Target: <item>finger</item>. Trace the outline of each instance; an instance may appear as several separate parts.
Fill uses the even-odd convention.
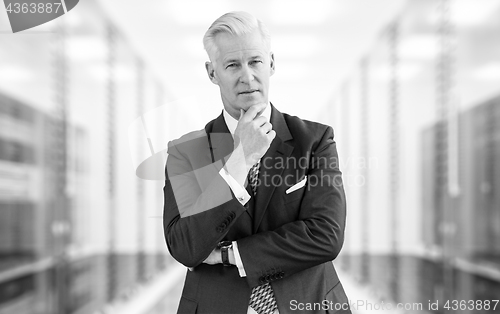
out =
[[[253,121],[253,122],[257,127],[261,127],[266,123],[268,122],[266,118],[263,116],[258,116],[260,117],[256,117]]]
[[[248,114],[247,116],[247,111],[240,109],[240,116],[238,120],[238,124],[243,123],[247,123],[252,121],[252,118],[249,118]]]
[[[264,133],[265,134],[269,133],[272,129],[272,125],[268,122],[267,122],[260,127],[260,128]]]
[[[266,134],[266,135],[271,142],[275,137],[276,135],[276,133],[274,130],[270,130],[272,131],[268,131],[270,132]]]
[[[261,113],[266,108],[268,104],[266,103],[258,103],[260,104],[256,104],[250,107],[254,107],[256,111]]]
[[[252,120],[259,115],[258,114],[260,113],[266,108],[267,104],[265,103],[261,103],[252,106],[247,110],[246,115],[246,116]]]

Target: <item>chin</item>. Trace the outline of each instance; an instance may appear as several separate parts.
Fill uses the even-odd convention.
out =
[[[242,105],[241,108],[246,111],[252,106],[258,104],[265,102],[262,100],[256,100],[254,101],[248,102]]]
[[[253,105],[255,104],[253,103],[245,103],[247,104],[243,104],[241,107],[242,109],[246,111]]]

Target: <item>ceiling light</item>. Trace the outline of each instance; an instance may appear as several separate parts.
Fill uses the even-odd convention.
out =
[[[437,39],[435,35],[421,34],[423,35],[415,35],[407,39],[404,39],[399,47],[399,56],[402,58],[411,59],[426,60],[435,58],[439,52],[439,48]]]
[[[475,72],[474,70],[473,76],[477,79],[488,81],[499,81],[500,83],[500,62],[492,62],[478,68]]]
[[[67,48],[68,57],[72,60],[77,61],[100,60],[104,60],[107,56],[108,49],[103,37],[91,36],[85,36],[83,37],[76,37],[68,39]]]

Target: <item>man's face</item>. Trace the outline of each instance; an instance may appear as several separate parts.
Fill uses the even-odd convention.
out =
[[[250,106],[261,103],[268,103],[269,79],[274,72],[274,57],[272,53],[268,51],[258,30],[251,34],[236,36],[225,33],[220,33],[216,35],[215,40],[217,51],[211,58],[214,62],[207,62],[206,66],[209,77],[213,83],[219,85],[222,100],[225,108],[234,118],[239,119],[240,115],[240,109],[248,110]]]

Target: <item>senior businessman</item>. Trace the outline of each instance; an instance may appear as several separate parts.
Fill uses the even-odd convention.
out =
[[[253,16],[245,12],[232,12],[219,17],[209,28],[202,39],[209,58],[205,65],[209,80],[219,87],[223,108],[222,113],[201,130],[192,132],[169,143],[164,192],[164,231],[168,249],[173,257],[188,268],[178,313],[350,313],[348,300],[332,262],[340,252],[343,243],[346,214],[346,205],[333,130],[328,126],[281,113],[268,99],[270,77],[275,73],[275,60],[270,48],[270,36],[265,26]]]

